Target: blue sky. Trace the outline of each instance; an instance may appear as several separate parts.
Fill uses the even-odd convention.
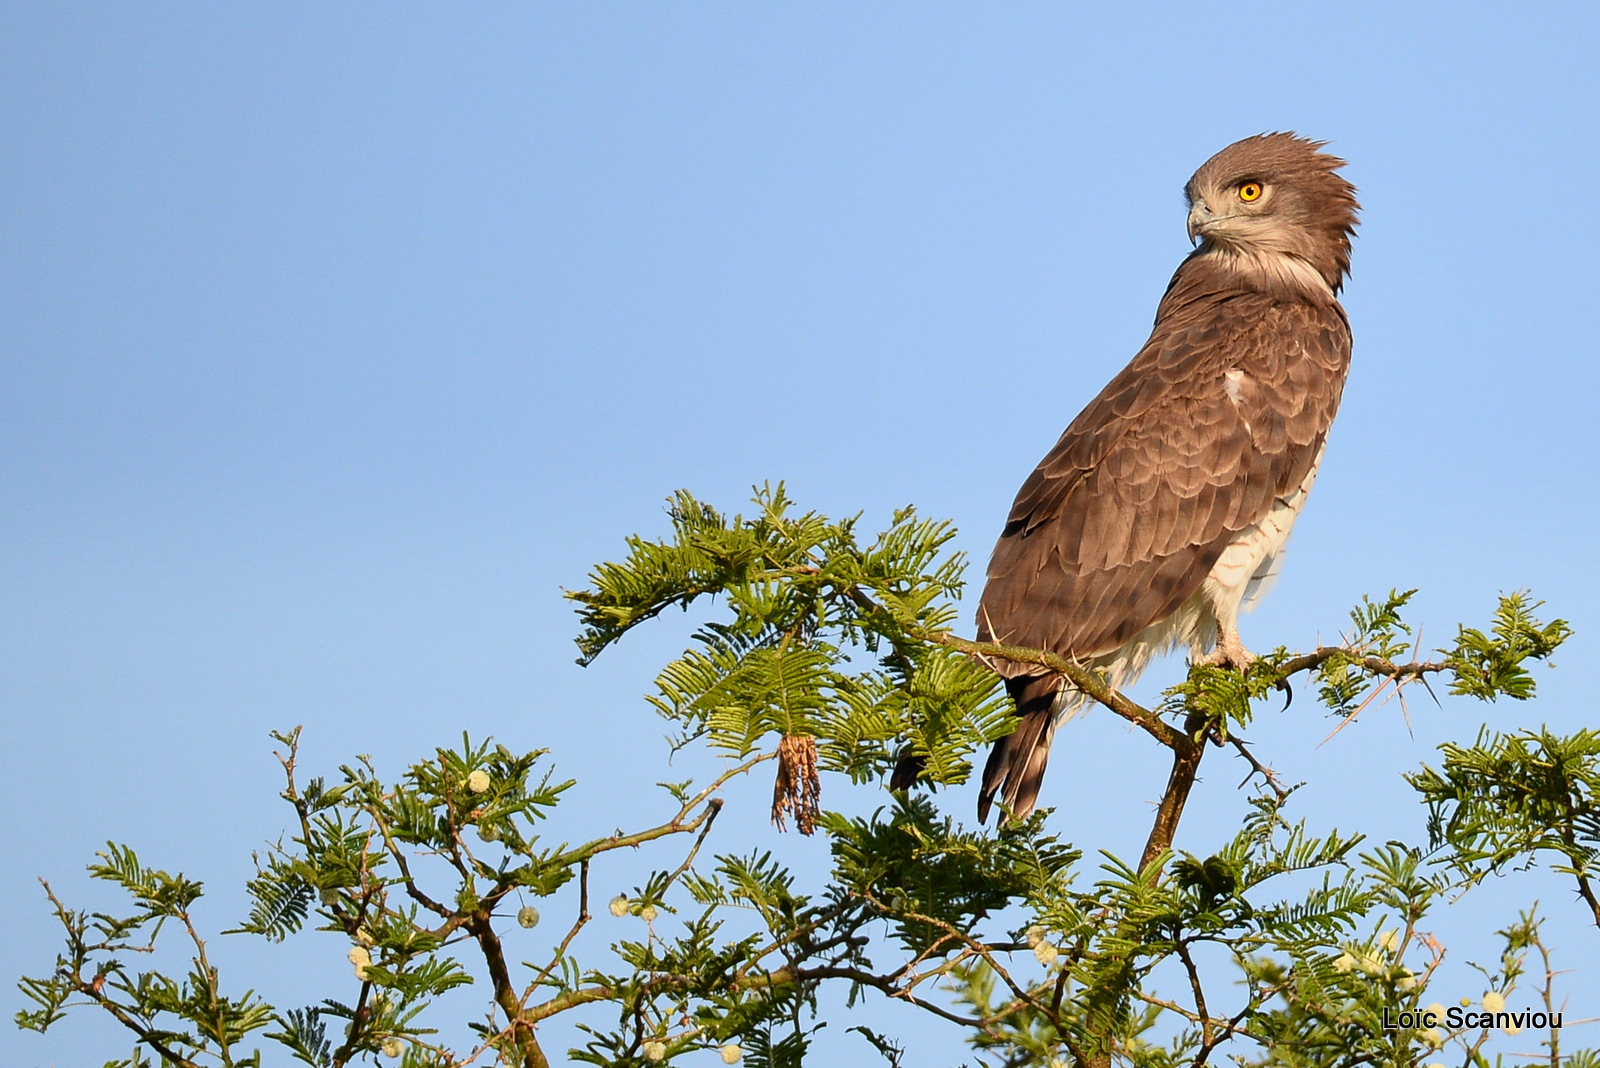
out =
[[[560,597],[630,534],[663,532],[662,499],[679,486],[735,509],[755,482],[784,479],[803,506],[882,519],[905,502],[953,519],[981,565],[1017,485],[1074,413],[1135,352],[1185,242],[1181,187],[1196,165],[1237,137],[1282,128],[1333,141],[1366,206],[1347,297],[1356,359],[1330,449],[1278,590],[1244,626],[1247,644],[1303,646],[1334,634],[1361,593],[1416,586],[1425,643],[1484,620],[1497,592],[1529,586],[1578,630],[1533,706],[1410,705],[1411,732],[1392,705],[1317,749],[1329,726],[1303,702],[1258,724],[1259,745],[1306,793],[1312,820],[1416,840],[1422,823],[1398,778],[1443,739],[1543,722],[1567,731],[1592,722],[1597,654],[1594,303],[1600,235],[1600,13],[1591,5],[948,5],[320,7],[10,5],[0,11],[0,712],[5,972],[41,971],[55,951],[37,875],[81,902],[100,901],[81,867],[109,837],[209,883],[213,930],[238,920],[250,851],[285,827],[266,731],[303,722],[307,763],[327,771],[363,751],[391,770],[469,732],[546,748],[580,783],[562,817],[574,838],[663,812],[663,727],[639,698],[691,622],[667,621],[584,670],[573,665],[574,618]],[[1042,800],[1079,844],[1132,854],[1165,772],[1141,740],[1101,714],[1063,732]],[[1499,882],[1448,911],[1452,969],[1490,954],[1482,936],[1538,896],[1559,928],[1577,1016],[1600,1016],[1599,938],[1559,882],[1532,875]],[[229,960],[289,1005],[300,975],[344,975],[343,947],[311,938],[281,951],[225,940]],[[45,1038],[0,1030],[0,1059],[42,1065],[122,1056],[120,1036],[85,1021]],[[1239,768],[1221,764],[1202,783],[1179,843],[1201,851],[1237,813]],[[767,841],[758,784],[734,794],[723,849]],[[959,1060],[948,1038],[906,1014],[883,1014],[929,1057]],[[829,782],[827,803],[865,809],[879,796]],[[797,863],[821,863],[818,846],[776,842]]]

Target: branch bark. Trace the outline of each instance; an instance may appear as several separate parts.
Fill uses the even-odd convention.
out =
[[[1157,815],[1141,856],[1139,870],[1143,872],[1171,847],[1189,795],[1196,780],[1198,770],[1206,748],[1204,730],[1206,723],[1203,713],[1191,710],[1186,718],[1184,731],[1173,746],[1173,762],[1167,786],[1157,810]]]
[[[920,638],[983,658],[999,659],[1042,666],[1063,675],[1075,686],[1101,705],[1144,730],[1163,745],[1174,749],[1181,743],[1182,737],[1176,728],[1162,720],[1156,713],[1137,704],[1109,685],[1104,677],[1076,662],[1051,652],[991,642],[972,641],[944,632],[923,632]]]

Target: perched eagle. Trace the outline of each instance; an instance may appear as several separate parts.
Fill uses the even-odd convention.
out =
[[[1238,635],[1237,615],[1274,580],[1293,524],[1312,486],[1346,378],[1351,349],[1350,327],[1337,297],[1346,274],[1358,208],[1354,187],[1336,173],[1345,161],[1318,151],[1324,144],[1282,132],[1242,139],[1211,157],[1186,184],[1189,236],[1200,243],[1177,269],[1158,307],[1153,332],[1139,353],[1080,413],[1021,487],[992,557],[977,617],[979,639],[1054,652],[1102,672],[1114,688],[1131,683],[1154,655],[1188,644],[1195,660],[1241,668],[1253,659]],[[1082,708],[1085,696],[1036,664],[998,663],[1020,719],[1015,732],[996,743],[984,770],[978,810],[983,821],[997,796],[1018,819],[1034,809],[1056,725]]]

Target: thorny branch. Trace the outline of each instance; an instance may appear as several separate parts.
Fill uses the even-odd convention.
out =
[[[1272,767],[1261,764],[1248,747],[1249,743],[1244,739],[1235,735],[1229,735],[1228,742],[1251,767],[1251,771],[1239,785],[1243,787],[1251,777],[1259,776],[1271,791],[1281,805],[1288,797],[1291,791],[1283,786]]]
[[[456,930],[466,931],[477,944],[490,974],[494,1001],[509,1022],[502,1031],[468,1058],[469,1063],[497,1040],[512,1042],[526,1068],[543,1068],[549,1063],[533,1034],[534,1024],[574,1007],[611,998],[614,992],[604,985],[565,991],[540,1004],[528,1006],[528,1000],[559,966],[580,930],[590,920],[588,875],[592,858],[614,850],[635,847],[676,833],[697,835],[683,862],[667,878],[668,887],[688,872],[724,803],[713,795],[730,781],[778,754],[756,755],[726,769],[697,794],[681,801],[679,810],[668,822],[637,832],[610,835],[558,853],[547,861],[551,866],[578,867],[580,890],[579,915],[548,963],[519,996],[512,987],[510,969],[492,921],[495,906],[518,885],[515,871],[492,873],[467,850],[461,836],[463,821],[454,801],[449,802],[450,842],[443,856],[467,886],[477,874],[492,875],[496,882],[472,909],[447,907],[418,886],[404,849],[394,837],[382,805],[394,796],[373,794],[361,807],[374,826],[386,857],[394,862],[408,897],[445,922],[429,932],[443,939]],[[283,737],[288,751],[275,753],[287,780],[282,796],[295,807],[305,843],[312,841],[311,812],[296,784],[299,727]],[[363,981],[354,1023],[343,1045],[333,1055],[336,1063],[346,1063],[357,1050],[372,984]],[[336,917],[353,937],[360,924],[360,917],[334,905]],[[363,885],[370,878],[363,849]]]
[[[1325,646],[1290,658],[1279,665],[1278,674],[1282,680],[1303,671],[1316,669],[1336,657],[1347,657],[1353,665],[1361,667],[1373,674],[1399,682],[1422,679],[1427,675],[1447,672],[1451,669],[1448,663],[1429,661],[1412,661],[1400,664],[1378,657],[1361,655],[1358,650],[1337,646]]]
[[[1162,744],[1175,749],[1182,741],[1178,731],[1152,711],[1141,706],[1110,686],[1104,677],[1076,662],[1052,652],[997,643],[972,641],[944,632],[927,632],[920,635],[926,640],[977,656],[981,659],[989,658],[1040,665],[1065,676],[1073,685],[1106,708],[1143,729]]]
[[[118,951],[153,952],[153,944],[141,945],[125,943],[88,943],[83,938],[83,928],[73,922],[74,915],[55,894],[49,883],[40,879],[58,918],[67,929],[69,943],[73,946],[75,959],[70,968],[62,961],[60,971],[69,981],[73,991],[102,1008],[175,1068],[200,1068],[197,1063],[181,1055],[164,1041],[165,1033],[140,1021],[121,1004],[105,993],[109,971],[101,970],[91,979],[85,980],[81,970],[84,957],[93,952]],[[121,968],[112,961],[110,969],[120,973]]]
[[[1077,662],[1052,652],[992,642],[971,641],[946,632],[923,632],[918,635],[928,641],[954,648],[986,660],[997,659],[1043,666],[1064,676],[1077,688],[1104,707],[1144,730],[1168,748],[1178,748],[1181,734],[1155,712],[1140,705],[1109,685],[1103,676]],[[1451,666],[1442,662],[1412,662],[1400,664],[1375,656],[1361,656],[1358,650],[1335,646],[1327,646],[1286,659],[1277,667],[1275,682],[1283,682],[1303,671],[1314,670],[1336,657],[1343,657],[1373,674],[1398,683],[1424,679],[1426,675],[1448,671]]]

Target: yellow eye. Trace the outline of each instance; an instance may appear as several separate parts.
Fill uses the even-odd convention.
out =
[[[1242,201],[1249,202],[1257,200],[1261,195],[1263,190],[1261,185],[1256,182],[1247,182],[1240,186],[1238,193],[1239,197]]]

